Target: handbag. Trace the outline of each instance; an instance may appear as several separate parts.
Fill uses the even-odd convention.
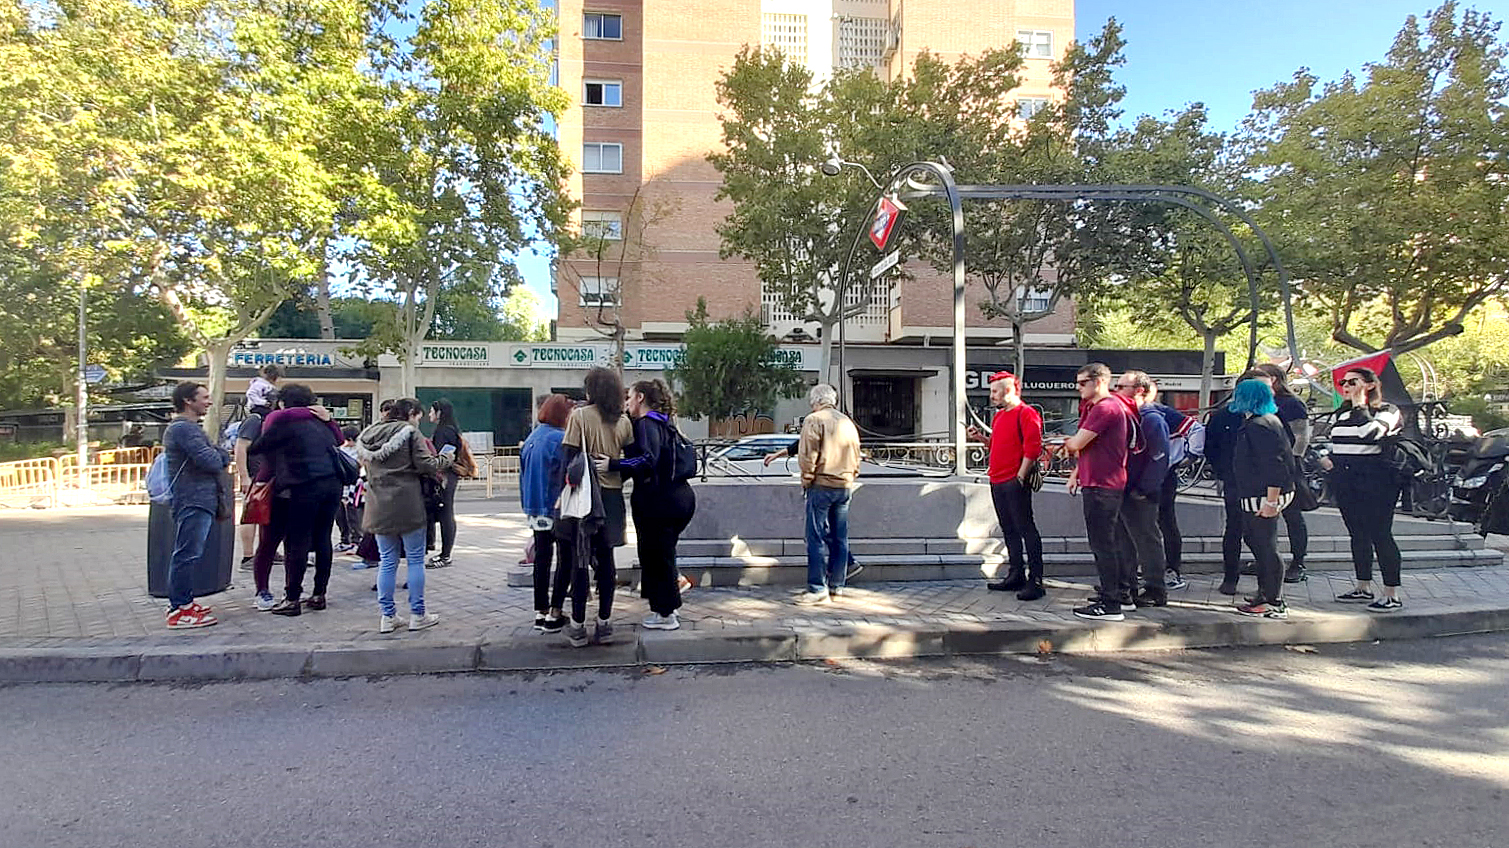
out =
[[[1035,460],[1029,468],[1027,477],[1022,484],[1029,490],[1035,492],[1040,490],[1044,481],[1044,477],[1041,462]],[[1017,423],[1019,434],[1019,443],[1025,442],[1021,421],[1022,413],[1018,412]]]
[[[360,478],[361,467],[356,460],[336,445],[330,445],[328,449],[337,476],[342,486],[354,486]]]
[[[422,497],[428,514],[435,515],[443,511],[446,504],[444,487],[440,480],[429,474],[423,474],[419,476]]]
[[[1289,506],[1304,512],[1312,511],[1319,508],[1320,503],[1314,491],[1310,486],[1304,471],[1299,462],[1295,461],[1291,465],[1294,489],[1293,498]]]
[[[459,477],[468,479],[478,477],[478,465],[468,443],[462,439],[452,465],[452,471]]]
[[[271,509],[271,500],[273,492],[272,481],[258,481],[252,484],[244,500],[240,524],[263,525],[269,524]]]

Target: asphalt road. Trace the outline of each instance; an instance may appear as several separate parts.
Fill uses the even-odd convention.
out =
[[[676,668],[657,675],[640,671],[168,686],[33,686],[0,688],[0,847],[57,846],[613,846],[1088,846],[1423,846],[1501,848],[1509,843],[1509,745],[1504,706],[1509,690],[1509,636],[1474,636],[1387,645],[1194,652],[1115,660],[1005,658],[980,662]]]

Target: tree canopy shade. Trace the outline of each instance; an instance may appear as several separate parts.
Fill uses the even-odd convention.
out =
[[[1468,312],[1509,286],[1509,76],[1498,24],[1485,14],[1447,2],[1422,20],[1411,15],[1383,61],[1368,65],[1361,80],[1349,74],[1325,86],[1303,68],[1288,82],[1258,93],[1245,128],[1253,148],[1259,222],[1279,244],[1308,301],[1329,315],[1333,338],[1358,350],[1411,350],[1460,332]],[[1374,303],[1383,305],[1381,323],[1369,320]]]

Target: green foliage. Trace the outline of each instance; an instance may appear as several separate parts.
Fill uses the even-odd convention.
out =
[[[685,350],[683,361],[668,372],[669,379],[677,388],[680,412],[692,418],[709,417],[719,419],[754,410],[771,410],[778,398],[798,397],[806,387],[801,374],[794,366],[777,362],[778,341],[767,334],[760,316],[751,314],[710,323],[705,299],[699,298],[696,311],[685,313],[690,326],[684,337]]]
[[[1357,350],[1416,348],[1459,332],[1468,312],[1509,285],[1509,111],[1509,70],[1505,66],[1506,46],[1497,40],[1498,25],[1488,15],[1447,2],[1422,20],[1410,16],[1383,61],[1369,65],[1362,80],[1349,74],[1323,86],[1307,69],[1297,72],[1292,81],[1258,93],[1246,129],[1262,179],[1256,186],[1261,207],[1259,221],[1281,247],[1295,278],[1304,281],[1305,304],[1327,316],[1334,338]]]

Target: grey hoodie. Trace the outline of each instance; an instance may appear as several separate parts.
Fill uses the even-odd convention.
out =
[[[436,454],[419,431],[407,422],[384,421],[370,426],[356,440],[356,456],[366,469],[367,479],[362,530],[382,535],[401,535],[424,526],[428,521],[420,481],[421,475],[433,475],[451,466],[451,458]]]

